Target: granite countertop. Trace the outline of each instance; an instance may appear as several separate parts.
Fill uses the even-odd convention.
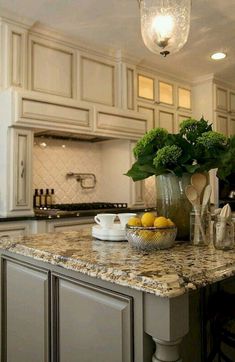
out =
[[[0,248],[8,251],[75,271],[113,283],[164,297],[174,297],[229,277],[235,275],[235,250],[226,252],[215,250],[212,244],[208,247],[195,247],[186,243],[176,245],[171,249],[149,252],[138,251],[134,249],[126,242],[109,242],[93,239],[91,235],[91,228],[78,231],[59,233],[39,234],[0,241]]]

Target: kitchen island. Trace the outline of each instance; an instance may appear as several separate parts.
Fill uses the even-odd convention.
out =
[[[213,246],[197,248],[186,243],[176,245],[171,249],[152,252],[136,251],[126,242],[108,242],[92,239],[91,228],[73,232],[42,234],[5,240],[1,240],[1,280],[2,342],[1,357],[3,361],[20,362],[30,361],[91,362],[121,362],[180,361],[180,343],[189,330],[189,304],[190,294],[197,290],[235,276],[235,253],[215,250]],[[194,350],[190,362],[199,362]]]

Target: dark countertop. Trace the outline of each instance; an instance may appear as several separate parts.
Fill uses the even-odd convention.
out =
[[[58,215],[55,214],[49,215],[44,214],[32,216],[23,216],[5,217],[1,217],[0,215],[0,223],[3,222],[25,221],[32,220],[55,220],[71,218],[93,217],[99,213],[116,213],[114,214],[129,212],[134,212],[139,213],[147,211],[152,211],[157,210],[153,207],[143,207],[137,208],[135,207],[131,208],[127,207],[129,208],[120,208],[97,210],[79,210],[76,212],[74,212],[74,215],[69,214],[67,215],[62,213]]]

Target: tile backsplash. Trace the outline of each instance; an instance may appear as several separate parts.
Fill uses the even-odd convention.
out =
[[[55,193],[56,203],[81,203],[107,201],[111,201],[106,199],[105,185],[105,181],[102,177],[102,144],[98,142],[96,143],[65,140],[49,139],[35,138],[33,154],[33,187],[38,189],[43,188],[55,189]],[[96,177],[97,181],[95,188],[86,190],[82,188],[79,182],[74,178],[65,177],[68,172],[81,173],[94,173]],[[145,202],[146,206],[151,206],[155,205],[155,183],[154,176],[145,180]],[[41,144],[45,142],[46,148]],[[114,167],[118,167],[115,163]],[[116,199],[116,202],[121,201]]]
[[[33,188],[45,188],[54,188],[55,190],[56,203],[77,203],[102,201],[101,163],[101,152],[99,143],[95,143],[61,140],[35,138],[33,157]],[[81,173],[94,173],[97,179],[97,183],[94,189],[84,190],[75,178],[67,178],[66,175],[68,172]],[[47,146],[45,147],[40,146],[41,142],[45,142]]]

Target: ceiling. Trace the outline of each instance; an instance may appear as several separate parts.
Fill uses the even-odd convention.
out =
[[[170,73],[191,80],[201,76],[214,73],[218,77],[227,82],[235,84],[235,0],[192,0],[192,6],[191,27],[188,42],[181,51],[166,58],[153,54],[146,49],[142,41],[140,31],[139,10],[137,0],[19,0],[0,0],[0,6],[17,14],[42,23],[68,35],[75,37],[84,42],[91,44],[113,48],[135,57],[138,59],[139,64],[155,66],[158,71]],[[210,54],[216,51],[225,51],[228,55],[226,59],[215,62],[210,59]]]

